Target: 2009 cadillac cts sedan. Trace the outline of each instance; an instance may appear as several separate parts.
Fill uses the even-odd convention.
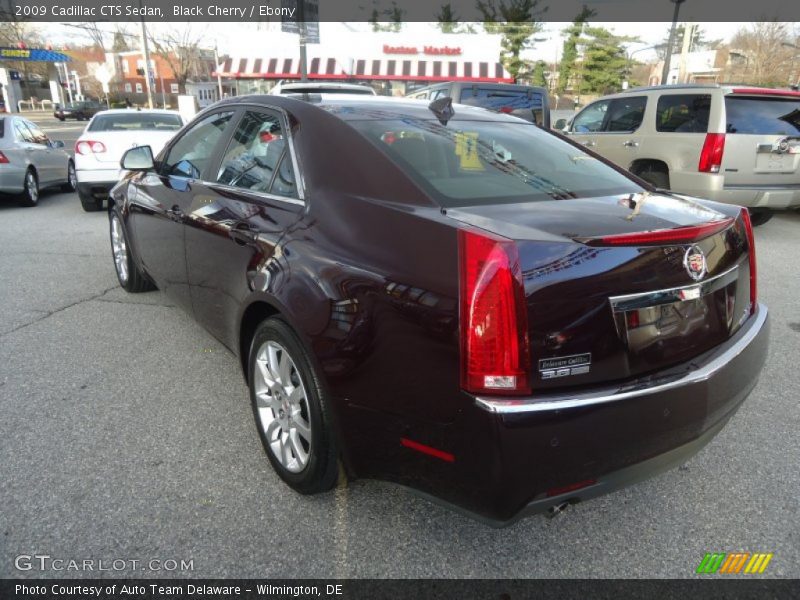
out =
[[[340,462],[349,476],[393,480],[495,524],[596,496],[683,462],[716,435],[754,387],[765,358],[768,338],[767,309],[757,302],[755,250],[747,211],[658,191],[567,140],[514,117],[450,103],[349,96],[243,96],[219,103],[197,116],[154,158],[147,147],[128,150],[121,165],[132,172],[112,190],[109,229],[119,283],[131,293],[160,287],[238,356],[249,385],[255,419],[267,456],[282,479],[300,493],[322,492],[336,485]]]

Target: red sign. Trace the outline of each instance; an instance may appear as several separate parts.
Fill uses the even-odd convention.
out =
[[[462,54],[462,49],[459,47],[451,47],[447,46],[439,47],[427,45],[423,47],[423,53],[426,55],[437,55],[454,56]],[[395,46],[384,44],[383,49],[384,54],[403,54],[408,55],[421,53],[416,46]]]

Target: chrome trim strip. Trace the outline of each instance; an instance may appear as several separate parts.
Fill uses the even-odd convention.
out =
[[[224,190],[228,190],[234,193],[242,195],[253,195],[263,197],[270,200],[280,201],[294,205],[305,206],[305,201],[292,198],[270,194],[265,192],[255,191],[245,188],[241,188],[217,182],[212,182],[201,180],[199,182],[209,187],[216,188],[220,188]]]
[[[733,345],[701,367],[678,378],[664,383],[625,391],[624,386],[595,392],[575,395],[546,395],[539,398],[503,399],[480,397],[475,398],[476,405],[480,408],[492,413],[505,414],[533,413],[583,408],[671,390],[705,381],[712,377],[746,349],[761,331],[768,317],[768,310],[765,305],[759,304],[753,322]]]
[[[641,293],[610,297],[609,301],[614,313],[619,313],[631,310],[673,303],[680,301],[702,297],[726,286],[738,278],[738,269],[745,259],[741,259],[738,263],[726,271],[704,281],[686,286],[665,289]]]

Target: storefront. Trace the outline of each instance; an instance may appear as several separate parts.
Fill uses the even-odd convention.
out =
[[[402,95],[429,84],[442,81],[513,82],[512,78],[499,62],[499,40],[497,36],[459,35],[438,36],[432,40],[402,38],[402,34],[353,34],[346,44],[331,42],[327,44],[309,45],[307,49],[307,72],[309,80],[354,82],[371,85],[378,93],[388,95]],[[291,45],[284,44],[255,55],[240,55],[228,57],[218,67],[219,75],[228,80],[237,95],[268,92],[279,80],[300,80],[299,50]]]

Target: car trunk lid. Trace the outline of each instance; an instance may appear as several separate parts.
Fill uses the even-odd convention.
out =
[[[150,146],[155,157],[176,132],[172,131],[151,131],[146,130],[133,133],[129,132],[88,132],[79,142],[85,139],[102,142],[106,151],[93,154],[97,161],[101,163],[112,163],[118,165],[124,153],[131,148],[146,145]]]

